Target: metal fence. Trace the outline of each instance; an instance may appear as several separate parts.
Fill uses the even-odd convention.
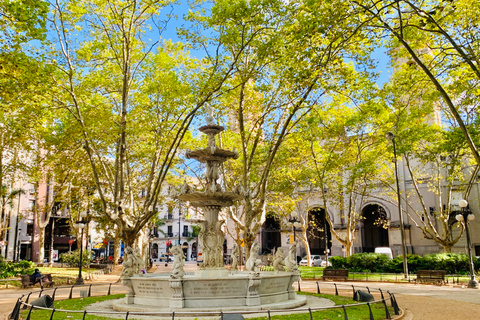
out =
[[[412,282],[416,282],[417,274],[409,274],[406,280],[403,273],[382,273],[360,272],[349,272],[348,281],[352,281],[391,282],[397,282],[401,283]],[[447,274],[445,277],[445,284],[457,284],[468,281],[471,277],[469,275],[451,274]],[[303,279],[322,279],[323,271],[319,270],[320,271],[301,271],[300,274]]]
[[[348,320],[348,308],[355,307],[363,305],[368,307],[368,316],[370,320],[374,320],[372,309],[372,305],[381,304],[384,309],[384,319],[391,319],[391,315],[387,304],[392,308],[395,315],[399,315],[400,311],[394,295],[388,291],[384,291],[367,287],[333,283],[327,283],[323,282],[322,286],[326,285],[330,286],[327,290],[338,296],[339,294],[339,289],[350,290],[354,294],[359,289],[365,289],[371,294],[376,293],[379,297],[374,301],[343,305],[339,305],[328,307],[303,308],[272,310],[246,311],[235,311],[227,312],[223,311],[199,312],[184,311],[176,312],[128,312],[77,310],[64,310],[52,308],[39,307],[32,305],[32,301],[50,293],[53,301],[83,297],[101,296],[110,295],[116,291],[116,293],[125,292],[126,288],[118,283],[81,285],[77,286],[75,285],[39,290],[30,292],[19,297],[9,319],[16,320],[22,319],[21,314],[24,309],[25,320],[35,319],[32,316],[33,309],[46,310],[50,313],[50,320],[54,319],[54,315],[59,312],[75,314],[81,314],[82,319],[85,319],[87,315],[94,315],[98,316],[105,315],[127,320],[132,316],[151,316],[168,317],[173,320],[177,317],[219,316],[221,320],[228,314],[254,315],[263,316],[269,319],[274,315],[288,314],[294,312],[300,312],[305,313],[306,318],[313,319],[313,312],[331,309],[340,309],[343,314],[343,319]],[[316,281],[317,293],[321,294],[319,283]],[[300,282],[297,282],[297,290],[301,291]]]

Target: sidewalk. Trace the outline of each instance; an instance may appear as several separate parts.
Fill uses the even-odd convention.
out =
[[[18,299],[22,294],[31,292],[39,290],[40,288],[37,287],[33,288],[22,289],[18,288],[0,289],[0,320],[7,319],[8,316],[12,311]],[[96,279],[90,280],[86,280],[84,284],[96,284],[105,283],[103,284],[115,283],[119,280],[121,272],[121,267],[115,270],[109,274],[101,275],[96,276]],[[56,297],[67,297],[70,290],[66,289],[62,291],[57,291]],[[105,286],[105,290],[107,290],[108,286]]]
[[[407,312],[403,320],[448,320],[473,320],[480,319],[480,290],[463,288],[459,285],[447,285],[443,286],[407,283],[403,284],[384,282],[338,282],[339,295],[352,296],[352,285],[361,290],[367,286],[371,288],[381,288],[384,292],[389,291],[395,294],[399,307]],[[16,302],[20,295],[32,291],[31,289],[0,289],[0,320],[4,320],[13,309]],[[118,282],[121,272],[121,267],[107,275],[99,275],[97,279],[85,282],[86,284],[113,283]],[[317,292],[316,281],[304,280],[299,283],[302,291]],[[321,292],[334,294],[333,282],[318,281]],[[164,264],[156,265],[148,272],[170,272],[172,267],[170,262],[166,268]],[[185,272],[192,272],[197,269],[196,262],[186,262],[185,267]],[[62,297],[68,295],[68,288],[63,292],[57,292],[57,297]]]

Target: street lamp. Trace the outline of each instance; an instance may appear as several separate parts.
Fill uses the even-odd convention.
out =
[[[289,219],[289,222],[292,223],[294,239],[294,243],[296,240],[296,227],[301,228],[301,225],[299,221],[294,217]]]
[[[404,228],[403,217],[401,209],[401,200],[398,175],[397,159],[396,150],[395,135],[391,132],[386,132],[386,138],[391,141],[392,141],[394,154],[395,177],[396,181],[396,186],[398,206],[398,210],[400,226],[401,235],[402,255],[403,259],[404,279],[408,279],[408,266],[406,254]]]
[[[469,231],[468,221],[472,221],[475,217],[471,211],[466,209],[468,202],[463,199],[459,201],[459,205],[461,209],[461,213],[456,215],[456,220],[460,222],[464,221],[466,234],[468,252],[470,269],[470,279],[467,286],[468,288],[472,288],[479,289],[479,282],[475,278],[475,273],[472,255],[471,250],[471,243]]]
[[[76,285],[83,285],[84,281],[82,275],[83,255],[83,235],[85,226],[85,222],[84,219],[87,215],[86,212],[81,212],[80,215],[80,220],[76,220],[78,221],[72,225],[81,232],[80,245],[80,249],[79,268],[79,272],[78,276],[76,280]]]
[[[301,228],[302,225],[301,224],[296,218],[297,217],[291,217],[289,220],[290,224],[291,222],[292,224],[294,239],[294,243],[296,243],[296,227]],[[295,248],[298,249],[298,248],[299,247]],[[296,252],[295,255],[297,255]],[[296,258],[297,260],[297,257]]]

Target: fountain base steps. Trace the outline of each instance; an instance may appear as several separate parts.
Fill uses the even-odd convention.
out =
[[[184,311],[193,310],[266,310],[265,308],[285,309],[294,308],[305,304],[305,298],[297,295],[293,288],[292,284],[301,279],[297,273],[283,272],[238,272],[230,274],[227,269],[199,269],[193,275],[187,274],[182,278],[176,279],[167,274],[145,274],[137,275],[124,279],[124,283],[129,287],[129,291],[124,299],[116,302],[113,306],[115,310],[121,311],[148,310]]]

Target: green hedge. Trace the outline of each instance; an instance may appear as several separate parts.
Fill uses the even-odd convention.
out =
[[[346,258],[337,256],[333,256],[329,260],[333,265],[329,268],[340,269],[347,269],[353,272],[372,272],[399,273],[403,273],[403,260],[402,256],[397,256],[391,261],[386,255],[374,253],[358,253]],[[409,273],[416,273],[417,270],[444,270],[449,274],[469,274],[469,261],[468,256],[464,254],[448,253],[439,253],[422,256],[412,254],[408,254],[407,258]],[[474,258],[475,271],[480,268],[480,259]]]
[[[71,251],[60,255],[60,261],[66,264],[70,267],[78,267],[79,263],[80,254],[80,250],[74,250],[76,251]],[[92,252],[88,251],[89,250],[84,250],[83,253],[83,258],[82,262],[83,266],[87,266],[91,264],[92,260]]]
[[[34,263],[30,261],[26,261],[14,262],[5,261],[3,257],[0,254],[0,278],[2,279],[11,277],[15,277],[22,274],[30,274],[34,272],[35,263],[34,265]]]

